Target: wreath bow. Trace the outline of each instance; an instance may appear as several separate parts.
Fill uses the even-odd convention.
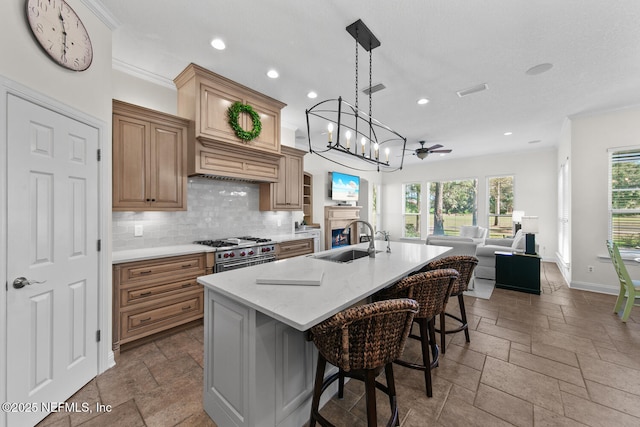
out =
[[[229,107],[227,112],[228,114],[229,124],[234,131],[237,137],[244,141],[249,141],[258,137],[261,132],[261,121],[257,112],[249,105],[236,102]],[[238,122],[241,111],[249,114],[252,120],[253,129],[251,131],[247,131],[242,128]]]

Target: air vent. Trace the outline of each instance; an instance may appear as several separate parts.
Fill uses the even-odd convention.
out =
[[[377,92],[386,88],[386,87],[384,84],[380,83],[364,89],[363,90],[362,92],[367,95]]]
[[[486,83],[475,86],[462,90],[456,92],[459,97],[461,98],[471,94],[483,91],[488,89],[488,85]]]

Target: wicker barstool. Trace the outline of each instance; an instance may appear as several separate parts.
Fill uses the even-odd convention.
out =
[[[377,417],[375,391],[376,387],[388,395],[392,414],[387,426],[397,425],[399,420],[392,364],[402,353],[415,314],[418,310],[418,303],[410,299],[395,299],[353,307],[338,313],[310,329],[310,335],[319,352],[309,425],[313,427],[317,422],[325,427],[333,425],[318,412],[320,398],[325,389],[336,379],[340,379],[340,396],[342,396],[344,376],[365,381],[367,420],[369,426],[377,426]],[[340,369],[339,371],[323,380],[327,361]],[[387,385],[380,384],[375,378],[384,368]]]
[[[422,357],[422,364],[413,363],[400,359],[394,361],[399,365],[419,370],[424,371],[426,393],[428,397],[432,397],[432,388],[431,369],[437,366],[439,359],[439,351],[435,335],[435,319],[437,315],[442,313],[453,285],[458,278],[458,272],[452,269],[422,272],[406,277],[395,284],[375,294],[373,298],[376,300],[407,297],[416,300],[419,305],[419,310],[412,320],[419,325],[420,335],[409,334],[410,337],[421,341]],[[429,354],[429,348],[431,348],[431,362]]]
[[[478,262],[478,258],[471,256],[460,255],[446,257],[433,261],[426,265],[421,271],[428,271],[451,268],[457,270],[459,274],[459,278],[454,284],[451,293],[451,297],[457,296],[460,310],[460,317],[451,314],[444,311],[440,314],[440,323],[439,328],[435,330],[440,333],[442,353],[445,354],[446,350],[445,345],[445,335],[464,331],[466,342],[470,342],[470,338],[463,295],[463,292],[467,290],[474,270]],[[460,326],[454,329],[447,330],[445,327],[445,317],[448,316],[460,322]]]

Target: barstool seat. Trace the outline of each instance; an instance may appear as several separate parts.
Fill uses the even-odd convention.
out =
[[[392,414],[386,426],[399,425],[399,420],[392,362],[401,355],[415,314],[418,310],[418,303],[409,298],[384,301],[353,307],[338,313],[310,329],[310,336],[319,351],[309,425],[313,427],[317,422],[323,426],[333,425],[319,413],[319,401],[324,390],[337,379],[340,379],[339,393],[342,398],[344,376],[365,381],[365,390],[368,426],[377,426],[377,415],[375,393],[377,387],[388,395]],[[327,362],[339,368],[338,372],[324,379],[324,374]],[[386,385],[379,383],[375,378],[384,368],[386,376]]]
[[[432,385],[431,370],[437,366],[439,358],[439,351],[435,335],[435,317],[443,312],[445,305],[454,283],[458,278],[458,271],[451,269],[445,269],[426,272],[422,272],[406,277],[395,284],[375,294],[373,299],[378,300],[405,297],[416,300],[419,305],[419,310],[412,320],[419,325],[420,335],[409,334],[409,337],[420,340],[422,352],[422,364],[412,363],[398,358],[395,363],[414,369],[424,371],[426,393],[428,397],[432,397]],[[429,348],[431,348],[432,361],[430,361]]]
[[[467,289],[478,261],[476,257],[464,255],[446,257],[433,261],[426,265],[421,271],[432,271],[442,269],[455,269],[460,274],[457,280],[453,285],[450,296],[457,297],[460,312],[460,316],[448,313],[443,310],[440,316],[440,321],[439,328],[435,330],[441,334],[441,345],[442,353],[446,354],[445,341],[446,334],[450,334],[464,331],[466,342],[470,342],[469,330],[463,294]],[[446,329],[445,320],[446,316],[458,321],[459,326],[450,329]]]

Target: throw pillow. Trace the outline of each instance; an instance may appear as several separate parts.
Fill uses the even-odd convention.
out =
[[[478,226],[477,228],[476,226],[476,231],[474,236],[472,237],[477,238],[483,238],[486,229],[482,227]]]
[[[469,238],[480,237],[476,235],[479,227],[475,226],[462,226],[460,230],[460,236]]]
[[[518,231],[515,236],[512,245],[512,249],[517,250],[524,250],[525,248],[525,244],[526,240],[525,235],[522,231],[523,230],[518,230]]]

